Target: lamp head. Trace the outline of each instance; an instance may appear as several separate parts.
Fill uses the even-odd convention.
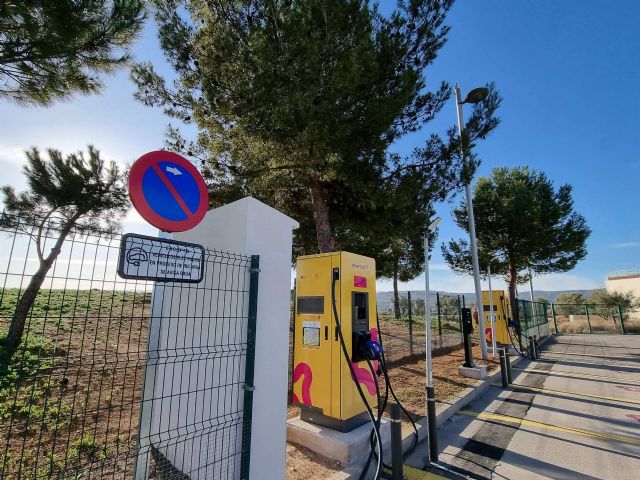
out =
[[[467,94],[465,98],[462,103],[467,103],[476,104],[485,100],[489,94],[489,89],[485,87],[479,87],[473,89],[469,92]]]
[[[437,217],[429,224],[428,229],[429,231],[433,231],[435,229],[442,219],[441,217]]]

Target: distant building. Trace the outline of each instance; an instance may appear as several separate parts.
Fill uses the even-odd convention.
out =
[[[607,292],[631,292],[640,298],[640,271],[627,271],[625,272],[616,272],[608,276],[605,285]]]

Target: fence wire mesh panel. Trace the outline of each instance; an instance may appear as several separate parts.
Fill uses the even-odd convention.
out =
[[[395,361],[412,355],[425,353],[426,340],[425,321],[425,308],[424,295],[418,296],[411,292],[401,292],[399,296],[399,308],[400,318],[396,318],[393,305],[379,305],[380,331],[384,345],[386,358],[390,361]],[[437,293],[430,296],[430,316],[432,336],[432,349],[437,352],[441,348],[454,347],[462,344],[460,309],[462,305],[462,296],[441,295]]]
[[[549,321],[547,310],[549,308],[549,304],[541,302],[533,302],[525,300],[517,300],[520,323],[522,331],[526,331],[534,327],[542,325],[547,325]]]
[[[557,333],[611,333],[615,334],[626,333],[640,333],[640,312],[628,310],[618,305],[609,305],[587,303],[583,304],[553,304],[552,312],[554,328],[557,328]]]
[[[3,347],[0,365],[0,479],[69,479],[74,478],[141,479],[174,479],[245,478],[249,462],[251,395],[244,390],[251,382],[255,328],[248,328],[257,293],[257,258],[206,250],[202,283],[155,283],[121,278],[116,273],[120,242],[119,234],[70,231],[49,269],[27,314],[22,338],[14,354]],[[13,219],[12,228],[0,227],[0,334],[2,345],[29,286],[41,265],[42,252],[49,252],[61,235],[55,220],[45,222],[40,232],[39,225]]]

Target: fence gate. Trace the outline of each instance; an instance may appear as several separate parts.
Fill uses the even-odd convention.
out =
[[[10,359],[3,350],[0,365],[0,479],[229,479],[248,478],[259,258],[206,250],[204,279],[200,284],[156,283],[121,279],[116,273],[120,236],[107,234],[91,235],[71,232],[50,270],[30,311],[20,347]],[[39,265],[36,242],[41,242],[40,251],[49,251],[59,234],[54,223],[49,222],[38,237],[37,226],[17,222],[12,228],[0,228],[0,338],[6,334],[19,299]]]

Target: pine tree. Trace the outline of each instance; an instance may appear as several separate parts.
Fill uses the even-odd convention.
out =
[[[375,250],[384,238],[374,238],[379,222],[377,214],[386,207],[379,192],[414,168],[432,184],[441,182],[449,191],[461,182],[460,142],[452,128],[445,139],[429,134],[425,145],[404,159],[388,153],[388,147],[396,140],[425,126],[439,111],[452,93],[445,82],[428,91],[424,74],[444,44],[449,28],[443,23],[453,0],[421,0],[399,1],[393,14],[382,16],[374,2],[345,0],[198,2],[194,1],[154,0],[162,50],[178,76],[171,85],[148,64],[136,65],[131,76],[138,87],[137,98],[148,106],[162,107],[167,115],[196,126],[200,132],[196,141],[186,141],[174,127],[169,130],[169,148],[201,160],[214,205],[242,195],[251,194],[297,219],[302,224],[295,237],[296,254],[352,248],[362,253]],[[494,115],[500,99],[495,90],[485,103],[476,107],[466,129],[470,142],[485,135],[499,123]]]
[[[3,186],[5,210],[0,220],[0,225],[30,236],[34,239],[39,261],[39,267],[18,300],[5,341],[5,350],[10,356],[16,351],[21,341],[27,317],[46,276],[59,254],[66,238],[73,231],[83,233],[112,232],[119,230],[119,221],[129,208],[128,197],[123,175],[113,160],[107,163],[93,146],[88,146],[88,159],[83,153],[71,154],[64,158],[60,150],[48,149],[48,159],[43,159],[36,147],[26,152],[28,163],[23,169],[28,182],[29,191],[18,193],[10,186]],[[43,235],[45,229],[56,232],[57,237],[50,251],[45,251],[45,239]]]
[[[491,263],[492,273],[504,275],[509,287],[509,294],[512,318],[518,319],[516,296],[516,286],[529,280],[528,269],[537,274],[569,271],[587,255],[586,241],[591,232],[582,216],[574,211],[570,185],[563,185],[556,190],[545,174],[522,167],[509,168],[504,167],[493,169],[491,177],[481,177],[475,186],[473,203],[476,220],[479,260],[482,272],[486,272],[486,267],[490,259],[497,257]],[[443,256],[452,269],[460,273],[472,274],[471,257],[467,240],[459,239],[442,246]],[[453,213],[457,224],[468,233],[467,203],[463,202]]]
[[[0,95],[20,103],[47,105],[58,99],[66,99],[76,92],[85,93],[97,93],[102,87],[98,74],[111,72],[126,65],[129,59],[128,48],[140,31],[144,18],[144,0],[11,0],[0,2]]]

